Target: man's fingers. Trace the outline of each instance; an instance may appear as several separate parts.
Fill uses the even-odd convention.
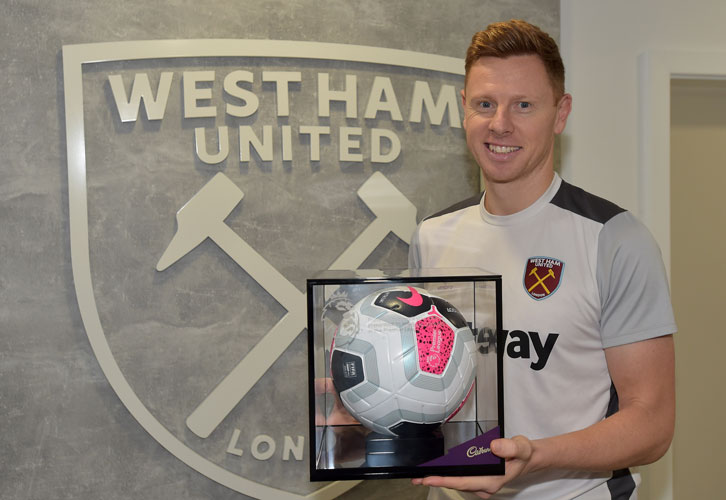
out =
[[[501,479],[497,477],[476,476],[460,477],[450,477],[430,476],[422,479],[420,483],[413,483],[427,486],[442,487],[456,489],[461,491],[488,492],[497,491],[500,486]]]
[[[516,436],[511,439],[501,439],[493,440],[490,446],[493,453],[506,460],[507,467],[505,476],[481,476],[447,477],[435,476],[413,479],[411,484],[428,486],[449,488],[457,490],[473,492],[481,498],[488,499],[501,489],[503,485],[522,474],[532,455],[533,449],[532,442],[524,436]]]
[[[314,381],[315,394],[318,395],[323,394],[327,392],[327,379],[325,378],[316,378]]]

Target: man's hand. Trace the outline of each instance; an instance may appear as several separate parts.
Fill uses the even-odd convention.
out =
[[[335,389],[331,378],[316,378],[314,382],[315,392],[317,403],[315,420],[317,425],[355,425],[359,423],[344,407]],[[329,413],[326,410],[326,397],[333,398],[334,403],[332,409]]]
[[[675,416],[675,368],[673,338],[669,335],[606,349],[605,354],[609,371],[619,398],[619,410],[613,415],[584,429],[560,435],[531,441],[523,436],[491,441],[492,452],[506,460],[506,474],[502,476],[470,477],[431,477],[413,480],[414,484],[445,487],[474,492],[482,498],[488,498],[514,478],[538,470],[552,468],[595,472],[610,471],[651,463],[661,457],[667,450],[673,435]]]
[[[533,449],[533,443],[524,436],[516,436],[511,439],[498,439],[491,442],[491,452],[505,460],[505,475],[501,476],[442,477],[436,476],[412,479],[412,483],[418,485],[443,487],[472,492],[481,498],[488,499],[510,481],[523,474],[530,472]]]

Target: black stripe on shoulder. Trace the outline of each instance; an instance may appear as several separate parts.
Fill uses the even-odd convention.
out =
[[[466,208],[476,205],[480,203],[484,193],[482,192],[476,195],[464,200],[454,204],[447,208],[434,214],[428,216],[423,219],[426,220],[444,215]]]
[[[552,200],[551,203],[559,207],[577,214],[581,216],[603,224],[612,218],[625,210],[609,201],[587,192],[580,188],[572,185],[562,180],[560,188]]]

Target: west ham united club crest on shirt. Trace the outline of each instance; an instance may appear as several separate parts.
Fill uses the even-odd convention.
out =
[[[536,300],[541,300],[547,298],[556,292],[560,285],[564,268],[564,264],[561,260],[548,257],[530,257],[526,264],[523,282],[524,287],[529,296]]]

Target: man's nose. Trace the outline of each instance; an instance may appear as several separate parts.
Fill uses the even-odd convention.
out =
[[[489,123],[489,130],[495,134],[500,135],[505,135],[512,132],[513,128],[513,125],[509,111],[504,107],[499,107],[492,117]]]

